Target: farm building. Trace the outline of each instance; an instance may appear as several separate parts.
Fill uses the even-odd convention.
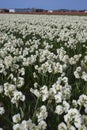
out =
[[[11,13],[14,13],[15,11],[15,9],[9,9],[10,14]]]

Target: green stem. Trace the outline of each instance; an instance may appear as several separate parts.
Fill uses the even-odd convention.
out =
[[[39,98],[37,98],[37,99],[34,111],[32,119],[33,123],[35,121],[35,117],[36,113],[39,100]]]

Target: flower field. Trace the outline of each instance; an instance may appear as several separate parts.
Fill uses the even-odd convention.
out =
[[[0,14],[0,130],[87,130],[87,18],[86,16],[50,15],[34,15],[12,14]]]

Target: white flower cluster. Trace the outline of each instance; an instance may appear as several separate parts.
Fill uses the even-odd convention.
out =
[[[0,107],[0,115],[2,115],[6,112],[5,111],[4,107]]]

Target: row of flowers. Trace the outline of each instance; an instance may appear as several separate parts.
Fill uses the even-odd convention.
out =
[[[5,14],[0,14],[0,126],[0,130],[87,130],[87,23],[86,25],[87,19],[85,16],[63,16],[39,15]]]

